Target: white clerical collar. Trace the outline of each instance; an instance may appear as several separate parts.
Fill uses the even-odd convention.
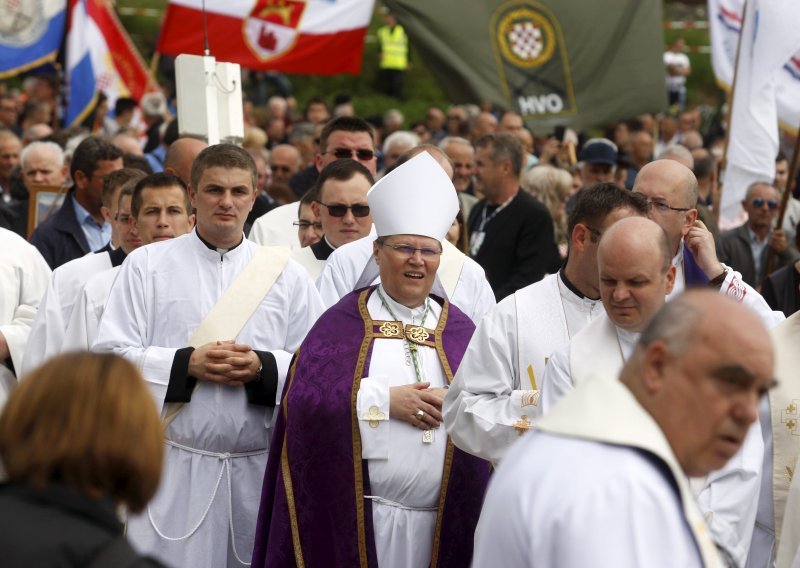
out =
[[[338,248],[332,244],[327,237],[327,235],[323,235],[323,239],[332,250],[336,250]]]
[[[207,250],[218,255],[220,260],[223,260],[226,254],[241,248],[241,246],[244,241],[244,234],[242,234],[242,240],[231,248],[220,248],[216,247],[201,236],[197,230],[196,225],[193,231],[199,241],[205,248]]]
[[[560,294],[563,300],[569,303],[589,312],[593,311],[601,302],[601,298],[595,299],[591,299],[580,292],[567,278],[563,268],[557,273]]]
[[[425,302],[421,305],[415,308],[410,308],[395,301],[386,291],[380,283],[378,287],[386,304],[394,315],[400,319],[404,323],[411,323],[417,325],[424,325],[424,322],[421,322],[420,319],[425,311],[426,304],[430,304],[426,318],[430,314],[430,310],[436,302],[432,301],[430,298],[426,298]]]

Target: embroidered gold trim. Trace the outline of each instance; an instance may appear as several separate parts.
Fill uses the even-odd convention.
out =
[[[396,321],[384,321],[379,327],[379,331],[387,338],[403,338],[403,331],[402,322]]]
[[[530,391],[524,391],[521,397],[521,407],[532,406],[537,406],[541,395],[540,391],[536,390]]]
[[[418,344],[424,343],[430,336],[428,332],[424,327],[413,325],[406,325],[406,337],[410,340]]]
[[[357,537],[360,566],[364,568],[368,568],[368,562],[365,521],[365,509],[362,448],[356,408],[357,396],[361,378],[362,378],[369,348],[375,336],[373,331],[374,323],[367,308],[366,301],[373,288],[368,288],[359,295],[358,304],[359,311],[364,323],[364,338],[361,345],[354,374],[351,398],[351,432],[353,443],[353,451],[357,528]]]
[[[286,435],[284,434],[282,451],[281,452],[281,465],[288,510],[289,514],[295,560],[298,568],[305,568],[299,530],[291,476],[291,471],[289,465],[288,452],[286,440]],[[288,422],[288,403],[289,393],[292,387],[300,351],[299,348],[294,357],[289,374],[289,384],[286,390],[286,394],[281,402],[281,411],[284,415],[284,420]]]
[[[532,428],[532,422],[528,419],[527,415],[523,414],[520,420],[514,423],[513,427],[517,431],[519,436],[522,436],[526,432]]]
[[[361,420],[368,421],[370,427],[374,429],[378,428],[380,421],[384,421],[388,419],[385,413],[381,412],[379,407],[377,405],[373,405],[369,407],[369,412],[362,414]]]

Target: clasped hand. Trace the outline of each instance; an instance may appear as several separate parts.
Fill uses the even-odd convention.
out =
[[[440,427],[442,419],[442,404],[447,389],[441,388],[431,389],[429,382],[422,382],[390,388],[390,417],[402,420],[421,430],[427,430]],[[420,409],[424,414],[420,420],[417,415]]]
[[[195,349],[190,357],[189,364],[189,375],[201,380],[232,386],[240,386],[255,379],[260,365],[260,359],[248,344],[235,344],[234,340],[210,342]]]

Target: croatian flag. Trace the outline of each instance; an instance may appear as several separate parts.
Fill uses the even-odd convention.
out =
[[[206,0],[206,18],[210,53],[219,61],[237,63],[248,69],[327,75],[343,73],[356,74],[360,73],[364,39],[373,11],[374,0]],[[202,0],[170,0],[156,51],[170,55],[189,54],[202,55],[204,46]]]
[[[0,78],[10,77],[52,61],[56,58],[64,32],[66,16],[66,0],[5,0],[0,11]]]
[[[92,111],[98,91],[104,91],[111,108],[118,97],[130,97],[139,100],[146,91],[153,87],[148,70],[116,16],[106,3],[93,0],[69,0],[70,19],[66,47],[66,74],[68,93],[66,120],[68,125],[78,124]]]

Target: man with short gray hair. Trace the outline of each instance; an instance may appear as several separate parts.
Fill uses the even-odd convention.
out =
[[[548,273],[555,273],[560,265],[560,256],[554,242],[553,221],[546,207],[519,187],[524,151],[519,139],[507,133],[492,134],[481,137],[476,144],[475,168],[476,188],[486,196],[471,211],[468,222],[470,237],[470,254],[483,268],[498,301],[519,289],[540,280]]]

